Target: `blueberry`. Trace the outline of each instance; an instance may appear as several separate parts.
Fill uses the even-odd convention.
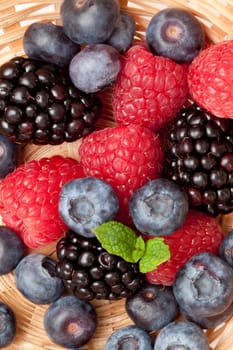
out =
[[[151,336],[144,330],[136,326],[132,325],[128,326],[126,326],[115,331],[109,336],[106,342],[104,350],[117,350],[121,349],[140,350],[152,350],[153,348],[153,341]]]
[[[220,245],[219,250],[219,256],[226,261],[229,265],[233,267],[233,230],[231,230],[224,238]]]
[[[64,290],[64,286],[62,281],[58,278],[51,275],[46,267],[42,266],[45,260],[47,265],[49,263],[55,266],[55,261],[51,258],[41,253],[31,253],[23,258],[19,263],[16,268],[14,277],[15,277],[16,286],[21,293],[29,300],[36,304],[48,304],[58,299],[62,294]]]
[[[192,322],[174,321],[163,328],[156,337],[154,346],[154,350],[182,349],[203,350],[209,350],[210,347],[207,336],[201,328]]]
[[[173,283],[173,291],[176,299],[179,305],[187,315],[197,314],[201,317],[210,317],[218,315],[224,312],[233,302],[233,269],[221,258],[211,253],[203,252],[195,255],[190,259],[186,263],[178,272]]]
[[[65,296],[60,298],[50,305],[45,313],[44,318],[44,327],[47,334],[52,341],[62,346],[69,348],[74,348],[82,346],[88,342],[93,336],[97,326],[97,317],[96,312],[94,308],[89,302],[81,300],[74,296]]]
[[[188,198],[185,192],[175,183],[166,179],[160,178],[148,182],[136,191],[135,191],[130,200],[129,208],[132,219],[136,227],[139,231],[147,234],[153,236],[169,235],[182,226],[188,211]]]
[[[68,66],[72,58],[76,53],[80,51],[80,46],[69,39],[65,34],[63,30],[62,26],[56,25],[51,22],[43,23],[44,22],[32,23],[27,29],[24,34],[23,41],[24,50],[27,55],[31,58],[41,60],[47,62],[56,64],[61,67]]]
[[[64,0],[61,6],[60,11],[64,32],[73,41],[80,44],[93,44],[105,42],[110,36],[120,13],[120,6],[118,0],[85,0],[81,1],[77,0]]]
[[[15,315],[12,309],[6,304],[2,302],[0,302],[0,348],[2,349],[11,344],[16,334],[16,320]]]
[[[90,45],[84,48],[77,54],[73,57],[70,63],[69,70],[70,77],[74,85],[80,90],[86,93],[93,93],[99,91],[113,83],[115,81],[121,66],[119,52],[113,47],[109,45],[105,44],[93,44],[95,45]]]
[[[67,226],[74,231],[79,234],[86,237],[93,237],[95,236],[92,229],[105,222],[114,219],[118,211],[119,207],[118,199],[112,187],[106,182],[94,177],[84,177],[86,178],[81,178],[70,181],[63,186],[60,193],[59,204],[59,212],[61,217]]]
[[[205,34],[204,29],[200,23],[192,13],[184,9],[178,8],[167,8],[159,12],[152,17],[148,25],[146,32],[146,41],[149,49],[156,55],[167,57],[179,63],[190,62],[200,51],[204,47],[205,39]]]
[[[24,244],[22,240],[16,233],[16,232],[9,228],[5,226],[0,226],[0,275],[3,275],[8,273],[12,271],[17,265],[24,256],[25,252],[25,248]]]
[[[116,49],[121,53],[125,52],[129,49],[132,44],[135,32],[136,27],[134,18],[130,15],[127,13],[121,12],[119,17],[116,23],[114,30],[109,38],[106,43],[112,46]]]
[[[18,164],[17,154],[18,150],[16,144],[9,140],[4,134],[0,134],[0,179],[4,178],[15,169]],[[0,84],[0,90],[1,88],[1,82]]]
[[[179,313],[179,309],[171,287],[167,287],[160,285],[153,285],[146,282],[140,289],[126,299],[125,307],[128,315],[133,321],[137,326],[147,331],[154,331],[159,329],[163,327],[169,323],[175,320]]]
[[[207,317],[209,316],[202,316],[198,314],[198,309],[196,313],[194,309],[192,313],[187,313],[180,307],[181,314],[189,321],[196,323],[199,326],[204,329],[211,329],[215,328],[228,320],[233,314],[233,302],[228,308],[223,311],[223,312],[213,316]]]

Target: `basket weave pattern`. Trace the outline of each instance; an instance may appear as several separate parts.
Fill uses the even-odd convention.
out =
[[[133,15],[136,21],[136,39],[144,39],[145,29],[152,15],[165,7],[181,7],[191,11],[203,23],[208,37],[211,41],[216,43],[226,39],[233,39],[233,0],[199,0],[183,1],[165,0],[161,1],[151,0],[137,0],[133,1],[119,0],[122,9]],[[60,16],[59,11],[62,0],[14,0],[0,0],[0,65],[15,56],[23,55],[22,37],[28,25],[33,22],[42,21],[53,21],[60,25]],[[5,349],[18,350],[38,350],[45,349],[50,350],[63,349],[49,340],[43,328],[43,315],[48,306],[40,306],[33,304],[27,300],[16,290],[13,275],[9,274],[0,278],[0,300],[9,304],[15,312],[18,325],[17,335],[13,343]],[[93,301],[97,311],[99,322],[95,337],[82,349],[89,350],[103,350],[106,339],[114,330],[132,323],[125,313],[123,300],[111,302],[107,301]],[[25,147],[22,161],[26,161],[56,154],[77,158],[77,149],[79,141],[69,144],[65,143],[59,146],[29,146]],[[212,350],[233,350],[233,318],[216,329],[207,331]],[[108,126],[113,124],[111,104],[111,89],[105,91],[103,115],[97,126],[101,127]],[[222,224],[226,231],[233,227],[232,215],[230,214],[222,219]],[[47,254],[54,255],[55,243],[45,248],[38,250]]]

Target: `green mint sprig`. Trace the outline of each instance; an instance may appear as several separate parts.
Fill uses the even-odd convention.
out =
[[[93,231],[104,249],[109,253],[115,255],[122,257],[125,261],[133,263],[139,262],[139,268],[140,272],[145,273],[154,270],[157,266],[166,261],[170,259],[170,250],[168,245],[164,242],[164,238],[160,237],[152,238],[146,241],[143,240],[142,236],[137,236],[135,232],[129,227],[119,222],[115,221],[111,221],[104,223],[93,229]]]

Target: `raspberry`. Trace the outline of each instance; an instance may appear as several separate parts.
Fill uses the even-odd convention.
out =
[[[0,214],[4,224],[16,231],[28,247],[35,248],[45,245],[60,238],[67,228],[60,218],[58,211],[58,202],[60,190],[63,184],[75,178],[83,176],[83,172],[79,163],[75,160],[71,158],[64,158],[60,156],[53,156],[50,158],[42,158],[39,160],[34,160],[20,166],[2,180],[0,187]]]
[[[194,59],[189,68],[188,77],[188,82],[191,98],[199,105],[211,113],[218,117],[229,118],[233,118],[233,96],[232,83],[233,61],[233,40],[225,41],[211,46],[201,51],[201,53]]]
[[[223,230],[215,219],[195,210],[190,210],[182,227],[169,236],[164,236],[165,243],[169,245],[171,254],[170,260],[161,264],[153,271],[146,273],[146,278],[149,283],[155,284],[172,285],[176,274],[181,267],[194,255],[200,252],[210,252],[217,255],[220,244],[224,237]]]
[[[129,214],[128,203],[130,198],[134,191],[150,180],[160,176],[162,169],[162,165],[164,157],[159,136],[148,129],[140,126],[131,124],[127,125],[117,126],[96,131],[84,138],[79,149],[80,157],[84,172],[86,176],[94,176],[106,181],[113,187],[118,197],[120,210],[118,220],[123,222],[128,223],[128,212]]]
[[[149,128],[154,131],[158,130],[174,117],[186,100],[188,92],[187,75],[187,66],[178,64],[170,59],[163,57],[155,56],[151,53],[143,46],[138,44],[131,47],[122,58],[122,67],[116,81],[113,91],[113,105],[114,117],[117,123],[122,124],[128,124],[132,123],[141,125]]]

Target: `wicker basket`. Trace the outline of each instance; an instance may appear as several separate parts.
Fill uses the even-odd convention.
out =
[[[219,42],[225,39],[233,39],[233,0],[186,0],[182,1],[168,0],[159,1],[151,0],[120,0],[122,9],[134,16],[137,26],[137,39],[143,39],[146,27],[152,15],[163,8],[168,7],[181,7],[189,10],[198,17],[205,27],[207,35],[212,42]],[[60,24],[59,10],[62,0],[17,0],[0,0],[0,64],[15,56],[24,54],[22,44],[22,37],[27,26],[33,22],[52,20]],[[26,300],[15,288],[13,273],[0,278],[0,299],[14,309],[17,319],[18,326],[17,335],[13,343],[7,349],[27,350],[56,349],[62,349],[49,340],[43,328],[43,315],[48,306],[41,306],[35,305]],[[132,323],[125,313],[123,300],[111,302],[107,301],[97,301],[93,302],[98,314],[99,323],[94,338],[83,348],[87,350],[103,350],[106,339],[114,330]],[[60,146],[29,146],[25,147],[22,161],[26,161],[56,154],[60,154],[77,158],[77,150],[79,141],[68,144],[64,143]],[[233,350],[233,318],[216,329],[208,330],[207,333],[213,350]],[[103,115],[99,123],[99,127],[113,125],[111,103],[111,89],[105,93]],[[230,214],[222,218],[222,224],[226,232],[233,227],[233,216]],[[55,245],[53,244],[39,251],[53,255]]]

